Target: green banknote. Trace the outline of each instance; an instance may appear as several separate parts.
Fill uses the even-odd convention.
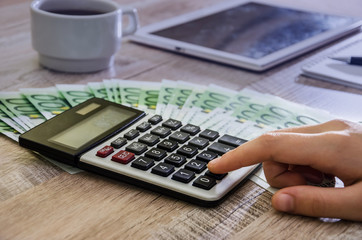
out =
[[[238,92],[226,88],[211,84],[198,100],[196,101],[194,105],[186,115],[183,120],[185,122],[197,125],[201,125],[205,120],[206,122],[208,117],[210,117],[209,113],[217,108],[221,109],[229,99],[233,97]]]
[[[88,84],[88,88],[89,88],[91,92],[95,97],[103,99],[108,100],[107,90],[106,89],[103,82],[89,82]]]
[[[30,129],[30,128],[25,125],[21,120],[10,111],[0,102],[0,120],[2,121],[9,126],[20,133],[23,133]]]
[[[187,114],[194,105],[201,97],[206,90],[208,88],[204,86],[199,86],[201,87],[195,88],[193,90],[184,103],[182,107],[178,113],[177,112],[177,117],[174,118],[181,121],[186,122],[183,120]]]
[[[57,84],[56,87],[61,94],[66,100],[70,105],[72,107],[73,107],[93,97],[95,97],[94,96],[90,90],[87,85],[75,84]]]
[[[173,95],[174,91],[177,86],[177,82],[164,79],[163,79],[161,83],[161,87],[159,93],[158,99],[156,107],[155,114],[162,115],[163,115],[164,112],[168,103],[169,103],[171,98]]]
[[[320,110],[316,110],[303,105],[291,102],[278,97],[275,97],[272,101],[250,119],[251,120],[261,127],[265,126],[269,126],[276,129],[280,129],[305,125],[309,125],[321,123],[332,119],[335,117],[324,111]]]
[[[161,84],[158,82],[144,82],[142,86],[141,92],[139,100],[139,109],[143,110],[149,113],[155,113],[156,108],[158,99],[159,91]]]
[[[116,95],[114,89],[115,85],[114,87],[114,82],[110,80],[105,80],[107,79],[103,80],[103,83],[105,87],[107,95],[108,100],[113,102],[117,102],[116,97],[117,97],[117,93]]]
[[[187,82],[183,81],[177,81],[177,85],[172,96],[165,109],[163,113],[163,114],[164,119],[172,118],[176,118],[187,100],[193,91],[193,89],[202,88],[200,85]]]
[[[12,139],[13,140],[18,142],[18,139],[20,135],[20,133],[16,131],[16,130],[12,128],[4,122],[5,121],[0,120],[0,133]]]
[[[70,108],[71,107],[62,95],[58,92],[57,88],[53,87],[47,88],[24,88],[20,89],[20,91],[46,119],[50,119],[55,116]]]
[[[113,84],[113,94],[115,98],[115,102],[121,104],[122,104],[122,99],[120,90],[119,85],[119,80],[117,79],[113,79],[111,80]]]
[[[118,82],[119,90],[120,88],[121,101],[123,105],[136,108],[138,107],[141,90],[142,86],[144,83],[143,81],[129,80],[119,80]]]
[[[22,124],[22,126],[25,126],[29,128],[32,128],[38,125],[46,120],[43,116],[31,103],[26,97],[19,92],[0,92],[0,100],[6,107],[8,109],[21,120]]]

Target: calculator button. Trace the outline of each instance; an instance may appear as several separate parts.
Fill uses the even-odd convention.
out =
[[[184,132],[188,133],[193,136],[197,134],[199,131],[200,133],[200,127],[190,124],[188,124],[186,125],[180,129],[183,133]]]
[[[172,179],[178,181],[185,183],[186,183],[190,182],[194,177],[195,179],[195,173],[191,171],[185,169],[181,169],[174,174],[173,173]]]
[[[135,138],[139,135],[139,131],[134,129],[131,129],[131,130],[127,132],[124,136],[126,139],[131,140]]]
[[[248,141],[246,140],[229,135],[226,134],[224,135],[220,138],[219,137],[218,142],[222,143],[236,147],[237,147],[246,142]]]
[[[131,166],[135,168],[143,170],[147,170],[153,166],[154,165],[154,161],[152,159],[145,157],[140,157],[138,158],[132,162]]]
[[[177,142],[170,140],[163,140],[162,142],[157,145],[157,147],[165,150],[169,152],[174,151],[177,147],[178,149],[178,146]]]
[[[160,163],[153,168],[152,168],[151,172],[158,175],[166,177],[170,175],[173,171],[174,173],[174,166],[166,163]]]
[[[219,138],[219,133],[215,131],[207,129],[203,131],[199,134],[200,137],[208,139],[212,141],[216,139],[218,136]]]
[[[182,123],[180,121],[172,119],[170,119],[166,120],[166,121],[162,123],[162,126],[170,128],[173,130],[175,130],[182,126]]]
[[[111,142],[111,146],[117,149],[118,149],[123,146],[127,143],[127,139],[123,138],[124,137],[120,137],[115,140]]]
[[[155,115],[151,117],[148,121],[150,123],[153,125],[154,125],[162,121],[162,117],[159,115]]]
[[[189,144],[198,148],[201,149],[205,148],[209,143],[208,139],[203,138],[199,137],[195,137],[191,140],[190,140],[188,144]]]
[[[183,165],[185,162],[186,164],[186,157],[178,154],[173,153],[164,160],[165,162],[173,165],[177,167],[179,167]]]
[[[142,123],[135,128],[141,132],[144,132],[151,128],[151,124],[148,122],[144,122]]]
[[[207,148],[209,149],[207,150],[212,151],[218,154],[218,155],[222,155],[229,151],[234,149],[236,147],[233,147],[229,145],[224,144],[216,142],[214,143]]]
[[[171,129],[166,127],[159,126],[157,127],[151,131],[151,133],[159,136],[163,138],[169,135],[170,133],[171,135]]]
[[[137,142],[134,142],[132,143],[126,147],[126,149],[127,151],[135,153],[137,155],[141,154],[147,150],[147,146],[145,144]]]
[[[177,153],[185,156],[189,158],[191,158],[197,154],[198,152],[197,148],[192,146],[186,145],[185,145],[181,147],[177,150]]]
[[[186,170],[187,169],[188,169],[197,173],[201,173],[202,171],[206,169],[206,163],[202,161],[197,160],[193,160],[189,162],[185,165]]]
[[[197,159],[203,161],[207,163],[212,160],[218,157],[218,155],[216,153],[208,151],[203,151],[203,152],[197,155],[196,158]]]
[[[158,148],[152,148],[152,149],[145,153],[145,156],[158,161],[165,157],[166,155],[166,151],[163,150]]]
[[[103,158],[107,157],[109,155],[114,152],[114,148],[111,146],[104,146],[103,148],[97,151],[96,155]]]
[[[135,158],[135,154],[127,151],[122,150],[120,151],[114,155],[112,157],[112,161],[118,162],[123,164],[127,164],[128,163]]]
[[[200,176],[200,177],[196,179],[193,183],[193,186],[201,188],[206,190],[210,190],[212,187],[216,185],[216,180],[208,176]]]
[[[187,133],[183,133],[185,132],[176,131],[178,132],[174,132],[172,135],[171,134],[169,138],[172,140],[176,141],[180,143],[185,143],[188,139],[189,141],[190,135]]]
[[[221,174],[215,174],[209,171],[208,170],[205,174],[205,175],[213,178],[217,180],[221,180],[229,173]]]
[[[151,134],[146,134],[144,135],[138,139],[138,141],[146,144],[149,146],[153,146],[154,145],[158,142],[160,141],[159,137]]]

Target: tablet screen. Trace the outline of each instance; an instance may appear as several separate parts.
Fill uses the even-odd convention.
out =
[[[277,7],[256,3],[248,3],[224,11],[165,29],[151,33],[152,34],[205,47],[223,51],[243,56],[254,59],[258,59],[329,30],[353,23],[356,19],[345,17],[335,16],[317,13],[307,12]]]

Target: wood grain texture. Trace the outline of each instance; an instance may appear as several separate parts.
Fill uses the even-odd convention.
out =
[[[281,214],[272,209],[270,203],[271,194],[251,182],[239,189],[217,208],[203,208],[123,183],[89,173],[70,175],[0,135],[0,142],[2,155],[0,159],[0,239],[182,239],[276,239],[360,239],[362,235],[362,227],[360,223],[341,221],[329,223],[317,219]],[[84,83],[112,78],[158,81],[164,78],[194,82],[206,85],[212,83],[239,90],[247,86],[262,92],[274,94],[289,100],[326,110],[338,116],[354,120],[362,120],[362,91],[313,80],[299,76],[303,65],[338,48],[338,44],[334,43],[261,73],[252,72],[228,66],[168,52],[124,41],[122,49],[117,53],[114,67],[103,71],[91,74],[67,74],[50,71],[39,66],[36,52],[31,48],[30,29],[29,0],[1,0],[0,5],[0,90],[14,91],[22,87],[46,87],[61,83]],[[121,5],[138,7],[142,26],[222,2],[222,0],[189,0],[177,1],[155,0],[117,0]],[[359,0],[306,0],[300,1],[270,0],[271,3],[288,5],[294,7],[345,15],[362,17],[362,6]]]

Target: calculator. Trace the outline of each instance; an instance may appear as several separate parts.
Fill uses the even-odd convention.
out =
[[[239,185],[243,183],[252,172],[256,170],[258,165],[246,167],[224,174],[214,174],[207,169],[207,163],[246,142],[246,140],[230,135],[221,135],[216,131],[208,129],[202,129],[198,126],[190,124],[184,124],[180,121],[173,119],[164,119],[159,115],[147,114],[142,111],[98,98],[92,98],[76,106],[43,123],[21,135],[19,139],[20,146],[30,149],[53,159],[79,168],[123,181],[203,206],[214,206],[218,204]]]

